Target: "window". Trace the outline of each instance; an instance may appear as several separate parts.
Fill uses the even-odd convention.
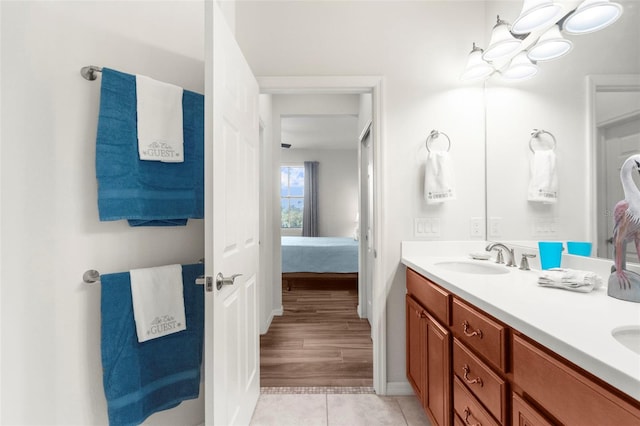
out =
[[[302,229],[304,199],[304,166],[281,166],[281,228],[286,229]]]

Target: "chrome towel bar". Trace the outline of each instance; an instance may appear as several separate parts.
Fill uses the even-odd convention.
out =
[[[84,272],[82,278],[84,283],[90,284],[101,281],[100,280],[100,274],[97,270],[91,269]],[[198,277],[197,281],[196,279],[196,284],[204,284],[204,279],[200,279],[204,277]],[[204,259],[203,258],[198,261],[198,263],[204,263]]]

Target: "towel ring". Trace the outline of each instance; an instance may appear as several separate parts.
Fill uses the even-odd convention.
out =
[[[448,135],[443,132],[441,132],[437,130],[432,130],[428,136],[426,140],[426,148],[428,152],[431,152],[430,145],[429,145],[433,140],[438,138],[441,135],[445,137],[446,137],[448,145],[446,151],[447,153],[450,149],[451,145],[450,137],[449,139]]]
[[[531,138],[529,142],[529,146],[532,153],[536,153],[533,147],[533,140],[535,139],[539,139],[540,135],[543,134],[547,134],[551,137],[553,141],[553,145],[552,146],[549,150],[553,151],[556,147],[556,140],[553,134],[548,131],[544,130],[533,129],[531,133]]]

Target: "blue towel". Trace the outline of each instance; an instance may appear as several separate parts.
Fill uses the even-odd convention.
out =
[[[204,96],[185,89],[183,96],[184,163],[168,163],[139,160],[137,138],[136,87],[135,76],[103,68],[101,88],[100,108],[96,146],[96,174],[98,181],[98,204],[100,221],[128,219],[130,226],[167,226],[186,225],[188,218],[204,218]]]
[[[155,412],[175,407],[184,400],[197,398],[199,393],[204,329],[204,300],[203,287],[195,284],[195,279],[204,273],[204,264],[184,265],[182,269],[186,320],[186,330],[141,343],[137,340],[130,285],[129,272],[101,275],[101,344],[104,388],[107,401],[109,425],[138,425]]]

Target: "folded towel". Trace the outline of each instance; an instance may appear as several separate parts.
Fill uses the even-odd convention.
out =
[[[455,188],[455,178],[451,159],[448,152],[444,151],[432,151],[428,154],[425,172],[425,182],[424,180],[425,198],[428,204],[435,204],[456,199]]]
[[[547,203],[557,203],[557,183],[556,156],[554,150],[540,150],[534,152],[531,161],[531,166],[530,170],[531,174],[528,190],[528,200],[531,201]]]
[[[154,268],[135,269],[130,271],[132,301],[138,341],[142,342],[184,330],[186,326],[183,292],[182,269],[180,265],[168,265]]]
[[[136,75],[137,122],[138,150],[140,160],[144,160],[168,162],[184,162],[183,135],[183,116],[182,105],[183,89],[175,85],[158,81],[142,75]]]
[[[589,271],[582,271],[563,268],[553,268],[541,271],[539,276],[538,283],[541,286],[559,288],[581,292],[589,292],[602,286],[603,280],[599,275]]]
[[[154,161],[141,161],[138,156],[136,113],[136,77],[103,67],[101,83],[101,91],[96,152],[96,174],[98,181],[98,204],[100,221],[128,219],[131,226],[163,226],[186,225],[188,218],[204,218],[204,96],[185,89],[182,100],[183,118],[184,158],[183,163],[166,163]]]
[[[184,400],[197,398],[199,394],[203,341],[204,319],[204,296],[202,286],[195,285],[195,279],[204,273],[204,264],[183,265],[182,273],[187,330],[142,343],[137,341],[133,310],[129,273],[103,274],[101,278],[101,345],[104,389],[107,402],[110,425],[136,425],[142,423],[147,417],[155,412],[174,407]]]

